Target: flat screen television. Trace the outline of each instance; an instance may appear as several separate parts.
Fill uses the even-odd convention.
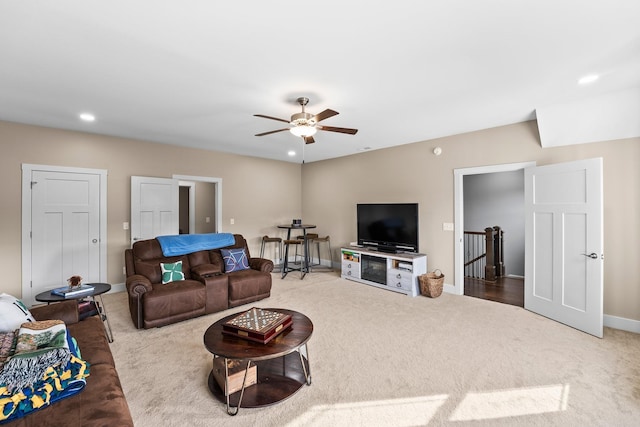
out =
[[[379,203],[377,204],[357,204],[357,236],[359,245],[376,249],[386,252],[418,252],[418,243],[419,239],[418,228],[418,203]]]

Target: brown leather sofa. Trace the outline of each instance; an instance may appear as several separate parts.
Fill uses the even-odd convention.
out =
[[[75,338],[78,343],[82,358],[90,364],[90,374],[87,378],[85,388],[77,394],[54,403],[50,407],[43,408],[3,425],[14,427],[43,427],[76,426],[92,427],[105,426],[134,426],[133,422],[116,369],[103,324],[99,316],[91,316],[79,322],[77,301],[70,300],[43,306],[34,307],[29,310],[36,320],[58,319],[65,322],[69,334]]]
[[[271,260],[260,258],[251,258],[246,240],[240,234],[234,234],[235,244],[224,248],[198,251],[179,256],[165,257],[157,238],[135,242],[132,248],[125,250],[126,284],[132,321],[137,328],[149,328],[158,327],[256,301],[269,297],[272,284],[271,272],[274,266]],[[220,249],[245,248],[250,269],[225,273],[224,264]],[[176,281],[162,284],[160,263],[174,263],[181,260],[185,280]]]

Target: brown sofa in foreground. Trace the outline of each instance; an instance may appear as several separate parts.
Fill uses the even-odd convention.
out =
[[[85,388],[77,394],[54,403],[50,406],[36,411],[4,425],[12,427],[48,427],[71,426],[96,427],[109,426],[134,426],[116,369],[103,324],[99,316],[91,316],[79,322],[77,301],[70,300],[43,306],[34,307],[29,310],[36,320],[58,319],[65,322],[69,334],[75,338],[78,343],[82,358],[90,364],[90,374],[87,378]]]
[[[246,240],[240,234],[234,234],[234,245],[218,249],[202,250],[178,256],[165,257],[160,244],[156,238],[135,242],[132,248],[125,250],[126,282],[131,318],[136,327],[145,329],[162,326],[256,301],[269,297],[272,284],[271,272],[274,266],[271,260],[260,258],[251,258]],[[244,247],[250,268],[243,270],[226,273],[221,249],[238,249]],[[162,284],[161,263],[174,263],[182,260],[182,269],[185,279]]]

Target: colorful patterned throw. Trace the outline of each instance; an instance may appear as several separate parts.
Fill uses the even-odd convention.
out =
[[[6,385],[10,391],[32,385],[42,378],[48,367],[67,364],[70,358],[70,350],[67,343],[65,323],[59,320],[48,320],[25,323],[19,328],[15,354],[7,360],[3,369],[0,373],[0,384]]]
[[[64,335],[60,333],[60,322],[55,321],[53,328],[45,327],[46,323],[40,322],[42,329],[35,329],[39,331],[48,331],[49,338],[45,338],[48,332],[34,334],[44,337],[27,337],[27,335],[34,335],[33,331],[27,332],[21,328],[18,333],[24,335],[20,344],[22,355],[30,354],[35,355],[40,350],[44,350],[42,354],[51,353],[63,354],[59,359],[65,359],[64,355],[65,351],[57,351],[66,348],[69,354],[66,362],[57,362],[58,357],[51,357],[53,365],[45,367],[42,375],[33,383],[22,388],[10,387],[4,381],[0,381],[0,424],[22,417],[38,409],[46,407],[62,399],[76,394],[84,389],[89,372],[89,364],[81,358],[80,351],[75,340],[66,332],[66,328],[63,323]],[[45,358],[33,357],[14,358],[15,354],[9,357],[8,364],[12,360],[28,360],[38,365],[46,363]],[[37,341],[46,346],[50,345],[54,347],[37,349]],[[1,374],[3,379],[7,370],[2,370]],[[60,343],[60,339],[64,336],[65,344]]]

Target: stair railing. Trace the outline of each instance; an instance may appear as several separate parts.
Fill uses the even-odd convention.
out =
[[[478,231],[464,231],[464,251],[465,255],[464,264],[464,272],[466,277],[477,278],[489,281],[496,281],[498,277],[504,276],[505,271],[504,262],[504,231],[498,226],[484,228],[486,229],[482,232]]]

